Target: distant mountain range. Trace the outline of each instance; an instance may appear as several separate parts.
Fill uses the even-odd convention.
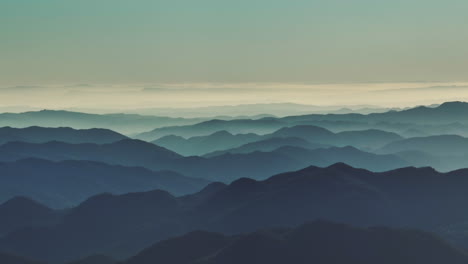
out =
[[[16,196],[26,196],[55,208],[61,208],[73,206],[96,194],[107,192],[116,194],[157,189],[163,189],[177,195],[195,192],[204,187],[208,182],[204,180],[189,178],[173,172],[166,171],[156,172],[137,167],[127,167],[111,165],[90,161],[69,161],[55,162],[37,159],[27,159],[6,163],[0,163],[0,201],[5,201]]]
[[[0,127],[0,144],[5,144],[3,143],[18,141],[34,143],[43,143],[51,141],[60,141],[70,143],[91,143],[104,144],[126,139],[127,137],[111,130],[105,129],[74,129],[65,127],[55,128],[36,127],[19,128],[5,127]]]
[[[421,106],[400,111],[390,111],[382,113],[373,113],[365,115],[359,114],[346,114],[312,115],[294,116],[282,118],[288,122],[302,120],[302,121],[306,120],[310,121],[315,120],[351,121],[372,122],[410,123],[417,124],[444,124],[457,123],[468,124],[468,122],[465,117],[468,113],[468,102],[447,102],[435,107]]]
[[[306,145],[313,147],[336,146],[352,146],[367,149],[374,148],[379,148],[389,143],[403,139],[402,137],[395,133],[377,130],[350,131],[335,133],[320,127],[308,125],[298,125],[300,126],[286,127],[282,128],[272,133],[261,136],[254,134],[240,134],[234,135],[226,131],[219,131],[207,136],[202,136],[192,137],[188,139],[178,136],[166,136],[156,140],[153,143],[167,148],[183,155],[202,155],[216,151],[224,151],[231,152],[227,149],[239,147],[246,144],[269,139],[269,144],[274,144],[273,137],[278,141],[286,142],[281,138],[299,138],[307,141]],[[261,148],[254,150],[262,150]],[[250,148],[253,148],[251,143]]]
[[[25,127],[33,126],[52,127],[71,127],[77,129],[104,128],[111,129],[126,134],[138,133],[159,127],[179,125],[189,125],[208,120],[203,118],[193,118],[189,119],[139,115],[135,114],[92,114],[59,110],[42,110],[20,113],[0,113],[0,126]]]
[[[165,191],[154,191],[121,195],[102,194],[92,197],[78,206],[67,210],[60,223],[52,227],[17,230],[0,239],[0,251],[13,253],[35,259],[59,262],[80,258],[98,253],[122,259],[136,254],[141,249],[161,240],[195,230],[203,230],[233,234],[244,233],[266,228],[295,226],[307,221],[325,219],[360,226],[371,226],[380,225],[417,228],[436,232],[446,238],[454,239],[462,247],[467,247],[466,227],[458,224],[468,222],[468,212],[458,209],[464,207],[468,201],[468,171],[461,170],[443,174],[429,168],[406,168],[380,173],[355,168],[339,163],[325,168],[311,167],[298,171],[277,175],[263,181],[242,178],[228,185],[214,183],[197,193],[176,198]],[[419,245],[413,240],[401,246]],[[337,238],[329,242],[335,244],[341,239]],[[324,232],[324,238],[332,234]],[[357,246],[361,244],[352,242]]]
[[[455,134],[468,136],[468,122],[465,117],[468,113],[468,103],[462,102],[447,102],[435,107],[427,107],[423,106],[399,111],[391,111],[382,113],[362,114],[315,114],[291,116],[280,118],[267,117],[262,119],[254,120],[247,119],[243,120],[212,120],[192,125],[157,128],[151,131],[136,135],[137,138],[150,141],[169,135],[181,136],[185,138],[208,135],[220,131],[225,130],[233,134],[246,133],[266,134],[271,133],[281,128],[299,125],[312,125],[326,128],[335,132],[354,130],[358,130],[377,129],[391,132],[395,132],[404,136],[416,136],[450,134]]]
[[[191,118],[196,117],[208,117],[215,118],[221,116],[239,117],[240,116],[258,116],[267,114],[279,116],[285,116],[315,113],[319,114],[336,113],[358,113],[365,114],[379,112],[385,112],[392,109],[368,105],[340,106],[324,106],[310,105],[291,103],[265,103],[263,104],[248,104],[234,105],[214,106],[187,108],[146,108],[131,110],[126,112],[136,113],[148,115],[167,116]]]
[[[287,125],[287,124],[276,118],[264,118],[256,120],[248,119],[226,120],[215,119],[188,126],[169,126],[155,129],[151,131],[135,135],[135,138],[148,141],[152,141],[162,137],[172,135],[187,138],[197,136],[203,136],[212,134],[216,132],[224,130],[232,134],[246,134],[250,133],[263,134],[271,133]]]

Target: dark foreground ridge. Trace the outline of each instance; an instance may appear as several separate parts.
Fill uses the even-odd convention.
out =
[[[317,221],[292,229],[273,229],[263,230],[237,236],[226,236],[221,234],[208,232],[192,232],[183,236],[163,241],[152,246],[127,261],[123,264],[151,264],[155,263],[176,264],[189,264],[193,263],[206,264],[282,264],[286,263],[303,264],[309,263],[336,264],[348,263],[371,264],[379,263],[384,264],[402,263],[407,264],[435,264],[446,263],[457,264],[468,263],[468,257],[465,252],[460,251],[452,247],[432,234],[419,231],[375,227],[371,228],[355,228],[345,225],[321,221]]]
[[[468,170],[461,170],[442,174],[430,168],[417,168],[411,167],[380,173],[354,168],[341,162],[325,168],[311,167],[298,171],[277,175],[263,181],[242,178],[228,185],[213,183],[198,193],[177,198],[164,191],[153,191],[119,195],[103,194],[92,197],[78,206],[65,212],[58,224],[35,228],[17,230],[0,239],[0,251],[9,252],[26,257],[55,263],[69,261],[98,253],[122,260],[155,242],[195,230],[204,230],[229,234],[236,234],[280,226],[296,226],[308,221],[323,219],[359,226],[411,227],[435,232],[462,247],[468,247],[465,226],[456,224],[468,221],[468,212],[461,210],[468,202]]]

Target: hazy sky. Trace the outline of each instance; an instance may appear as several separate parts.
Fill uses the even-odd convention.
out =
[[[250,101],[246,88],[259,86],[273,92],[253,93],[249,96],[261,95],[256,101],[298,101],[317,104],[340,103],[346,98],[324,102],[314,98],[311,90],[301,84],[340,84],[344,92],[357,83],[397,83],[386,88],[416,88],[400,83],[419,82],[413,86],[428,87],[424,82],[442,82],[451,87],[468,81],[468,1],[464,0],[287,0],[197,0],[14,0],[0,0],[0,80],[2,104],[30,104],[27,100],[21,101],[21,95],[28,96],[34,86],[38,97],[41,91],[48,96],[35,104],[57,107],[61,104],[77,105],[80,97],[58,98],[40,87],[55,88],[83,83],[92,85],[71,91],[67,89],[59,93],[83,94],[83,90],[94,93],[117,93],[123,85],[125,91],[159,85],[165,88],[145,93],[147,105],[153,103],[172,87],[185,87],[185,92],[175,91],[180,96],[173,98],[175,106],[189,101],[216,104],[229,101],[237,102]],[[211,88],[219,90],[206,99],[206,84]],[[188,91],[192,91],[191,97],[205,96],[199,99],[181,97]],[[225,98],[229,93],[237,95],[241,100]],[[282,87],[283,91],[271,88],[271,83]],[[15,101],[10,92],[15,86],[16,90]],[[306,93],[296,92],[298,84]],[[350,98],[350,104],[363,101]],[[226,85],[233,89],[224,94]],[[413,103],[422,98],[411,98]],[[449,91],[448,97],[457,97]]]

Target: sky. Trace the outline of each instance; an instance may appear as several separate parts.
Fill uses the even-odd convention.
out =
[[[208,105],[278,102],[292,102],[312,104],[360,104],[405,105],[466,98],[468,59],[468,1],[464,0],[325,0],[287,0],[239,0],[235,1],[215,0],[82,0],[78,1],[58,0],[0,0],[0,107],[20,105],[48,108],[75,107],[136,107]],[[405,94],[398,95],[398,89],[412,88],[408,91],[412,98],[404,98]],[[381,89],[395,91],[382,94]],[[370,95],[362,96],[362,90],[366,90]]]

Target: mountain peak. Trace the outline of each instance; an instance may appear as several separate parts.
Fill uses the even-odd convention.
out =
[[[227,136],[232,136],[234,135],[225,130],[220,130],[222,131],[218,131],[210,135],[211,136],[217,136],[219,137],[224,136],[222,137]]]
[[[438,106],[441,107],[453,107],[468,106],[468,102],[460,101],[452,101],[448,102],[445,102]]]
[[[17,206],[23,207],[26,206],[41,206],[40,204],[33,200],[27,197],[23,196],[17,196],[8,200],[2,204],[0,206],[4,207]]]
[[[468,110],[468,104],[467,102],[457,101],[453,101],[451,102],[447,102],[443,103],[436,108],[436,109],[448,111],[464,111]]]
[[[325,168],[327,169],[344,170],[354,170],[355,168],[345,163],[341,162],[336,162],[338,163],[335,163]]]

